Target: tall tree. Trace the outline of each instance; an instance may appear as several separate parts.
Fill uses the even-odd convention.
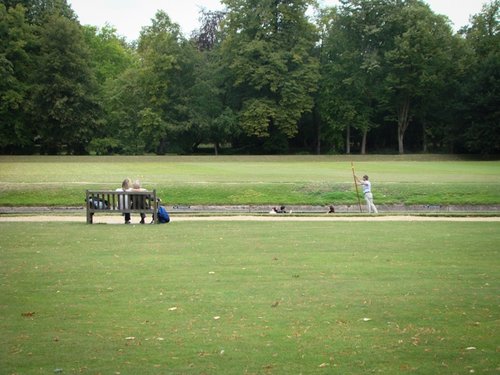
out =
[[[214,144],[214,154],[218,155],[222,144],[228,143],[238,136],[237,116],[230,107],[224,84],[227,77],[221,54],[221,45],[225,35],[222,28],[226,15],[226,11],[210,11],[202,10],[200,18],[201,24],[200,29],[194,33],[193,38],[199,52],[195,68],[196,77],[192,92],[193,100],[191,104],[193,116],[193,122],[197,123],[203,134],[203,142]]]
[[[299,121],[304,113],[310,111],[313,105],[313,95],[316,89],[319,76],[317,59],[311,55],[317,37],[314,26],[307,19],[305,12],[312,1],[308,0],[289,1],[285,0],[222,0],[228,10],[222,51],[225,63],[231,74],[233,89],[232,93],[237,101],[235,109],[239,112],[241,126],[248,135],[264,138],[288,139],[297,133]]]
[[[136,66],[132,66],[116,77],[118,78],[107,81],[104,91],[104,107],[106,112],[107,128],[105,134],[100,134],[99,138],[93,140],[92,145],[95,151],[102,153],[108,153],[117,152],[125,154],[144,154],[147,140],[140,138],[138,125],[141,120],[140,116],[146,105],[146,94],[141,86],[140,69]]]
[[[116,30],[112,27],[107,25],[99,29],[92,26],[84,26],[85,41],[89,48],[91,67],[98,84],[96,95],[103,108],[104,115],[99,120],[101,125],[94,134],[88,150],[100,154],[108,154],[116,152],[129,152],[127,138],[119,139],[120,129],[128,121],[124,118],[120,119],[116,118],[115,107],[112,103],[116,104],[118,98],[124,99],[115,91],[117,83],[121,83],[118,79],[128,70],[137,66],[137,56],[133,47],[128,45],[123,38],[117,35]],[[133,96],[133,92],[138,89],[129,87],[130,81],[127,85],[129,97]],[[128,109],[134,108],[134,100],[127,103]],[[137,118],[132,122],[137,123]],[[130,75],[127,79],[131,79]]]
[[[457,33],[451,37],[451,45],[443,45],[443,51],[446,52],[444,63],[438,73],[440,78],[435,83],[427,93],[423,99],[416,102],[415,109],[415,116],[414,120],[415,124],[420,126],[421,136],[418,138],[418,132],[413,131],[413,139],[406,139],[412,143],[415,150],[421,141],[422,152],[452,152],[452,147],[455,139],[458,135],[456,132],[456,126],[460,121],[460,113],[463,107],[461,99],[461,94],[463,90],[463,77],[467,69],[469,53],[466,48],[464,40]]]
[[[494,0],[489,3],[485,4],[481,12],[472,18],[472,24],[464,30],[467,45],[470,50],[470,57],[463,83],[463,97],[464,109],[461,113],[460,121],[463,125],[458,131],[462,136],[462,142],[468,152],[491,154],[500,152],[500,34],[499,30],[500,8],[500,0]]]
[[[191,95],[190,90],[194,82],[194,68],[196,52],[195,47],[183,37],[177,24],[173,23],[165,12],[159,10],[151,26],[143,28],[139,41],[138,50],[141,60],[141,86],[145,93],[146,102],[144,109],[151,109],[147,113],[156,113],[157,117],[162,119],[161,126],[158,121],[153,122],[158,126],[154,129],[160,133],[160,141],[152,151],[162,153],[166,151],[167,144],[179,146],[181,151],[191,151],[192,147],[198,142],[199,130],[192,121],[192,114],[190,109]]]
[[[40,25],[40,54],[37,58],[36,85],[33,91],[34,108],[32,121],[36,124],[37,136],[43,152],[48,153],[66,152],[80,154],[86,152],[86,148],[96,128],[99,114],[99,107],[94,95],[96,91],[95,83],[90,65],[90,60],[80,25],[76,22],[58,14],[53,14],[46,17],[44,23]]]
[[[33,58],[30,54],[34,39],[32,28],[26,21],[24,8],[20,6],[8,8],[0,3],[0,149],[4,152],[27,152],[33,144],[33,133],[27,123],[26,117],[28,113],[30,82],[30,74],[33,69]]]
[[[441,85],[446,76],[452,42],[451,28],[443,16],[435,15],[430,9],[428,5],[419,0],[409,0],[404,2],[395,2],[392,12],[383,27],[391,34],[385,35],[391,46],[385,51],[385,66],[386,72],[385,85],[386,95],[384,99],[389,110],[393,113],[397,123],[398,152],[404,154],[404,136],[419,107],[425,109],[435,98],[431,93]]]
[[[362,134],[361,147],[361,154],[366,152],[367,135],[370,129],[375,128],[374,114],[381,92],[382,71],[384,47],[383,19],[387,17],[387,5],[383,2],[360,0],[344,1],[339,9],[326,12],[323,17],[323,24],[325,28],[325,35],[323,43],[322,79],[320,85],[322,92],[320,100],[323,115],[333,128],[346,131],[346,152],[350,154],[351,130],[356,129]]]
[[[330,13],[330,18],[326,20],[327,30],[324,46],[322,70],[325,75],[321,82],[322,90],[326,90],[320,101],[323,105],[322,114],[335,124],[336,128],[346,128],[347,153],[349,150],[351,127],[355,127],[363,135],[361,143],[361,153],[365,151],[368,130],[376,127],[383,117],[397,124],[397,137],[399,153],[404,153],[404,138],[411,121],[417,118],[425,124],[434,104],[444,89],[452,64],[453,37],[446,18],[433,14],[426,4],[419,0],[398,1],[394,0],[344,0],[336,13]]]

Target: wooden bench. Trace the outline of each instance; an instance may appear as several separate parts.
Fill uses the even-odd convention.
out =
[[[86,215],[88,224],[93,224],[93,215],[96,213],[118,213],[122,214],[127,213],[138,213],[151,214],[153,218],[154,223],[158,224],[158,202],[156,194],[156,190],[150,191],[132,192],[127,192],[108,190],[86,190]]]

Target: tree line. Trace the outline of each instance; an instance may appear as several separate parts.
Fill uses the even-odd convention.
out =
[[[143,27],[138,40],[128,43],[111,25],[100,28],[81,24],[66,0],[0,0],[0,152],[4,154],[189,154],[203,151],[246,154],[295,153],[392,153],[419,152],[493,154],[500,152],[499,90],[500,60],[499,20],[499,0],[485,3],[481,12],[471,17],[470,24],[455,33],[445,16],[435,14],[423,0],[341,0],[338,7],[318,8],[314,0],[223,0],[224,11],[200,10],[200,28],[186,37],[164,11],[159,10],[149,25]]]

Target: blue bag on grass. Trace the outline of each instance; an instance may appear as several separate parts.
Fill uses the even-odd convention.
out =
[[[159,223],[168,223],[170,222],[170,218],[168,213],[164,206],[159,206],[158,209],[158,219]]]

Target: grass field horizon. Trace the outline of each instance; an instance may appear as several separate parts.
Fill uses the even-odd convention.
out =
[[[0,272],[2,279],[0,286],[0,366],[5,374],[87,373],[92,374],[355,374],[377,373],[392,374],[493,374],[499,372],[498,352],[500,267],[498,261],[499,223],[334,222],[210,222],[174,222],[165,226],[88,225],[76,223],[0,223]]]
[[[125,177],[141,180],[146,188],[155,189],[166,204],[195,205],[211,204],[216,205],[260,204],[269,205],[283,204],[287,205],[304,204],[309,205],[356,204],[357,200],[353,182],[351,164],[353,160],[357,176],[368,174],[372,182],[376,204],[424,204],[487,205],[500,204],[500,161],[480,161],[452,155],[370,156],[331,156],[140,156],[114,156],[108,157],[82,156],[0,156],[0,206],[82,206],[85,189],[116,189]]]
[[[167,225],[114,225],[59,222],[0,222],[0,373],[33,375],[50,373],[76,374],[258,374],[432,374],[499,373],[498,342],[500,303],[498,248],[500,234],[498,222],[342,222],[174,221]],[[436,156],[400,157],[47,157],[0,157],[0,205],[82,206],[85,189],[116,189],[124,177],[139,178],[147,188],[155,189],[166,204],[316,204],[357,202],[352,180],[351,159],[358,175],[370,174],[377,203],[500,204],[500,162]]]

